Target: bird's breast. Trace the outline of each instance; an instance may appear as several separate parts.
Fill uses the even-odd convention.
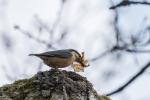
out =
[[[56,68],[61,68],[66,67],[70,65],[74,62],[74,59],[72,57],[68,58],[61,58],[55,57],[52,57],[48,58],[48,60],[44,61],[44,63],[51,67]]]

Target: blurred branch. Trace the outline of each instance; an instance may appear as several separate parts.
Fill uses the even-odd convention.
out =
[[[20,28],[20,27],[16,25],[16,26],[13,27],[18,30],[25,35],[30,38],[33,39],[39,43],[41,43],[47,46],[46,50],[47,49],[58,49],[52,45],[57,44],[58,44],[62,42],[62,41],[66,36],[68,33],[67,29],[65,29],[61,32],[60,33],[60,38],[56,40],[54,40],[54,34],[57,29],[58,26],[60,21],[61,21],[61,17],[63,12],[64,4],[68,1],[66,0],[60,0],[60,6],[57,12],[56,13],[56,18],[54,22],[53,23],[52,22],[50,26],[46,23],[43,22],[36,14],[35,19],[35,20],[38,26],[37,28],[39,31],[39,33],[42,33],[42,30],[45,30],[49,35],[50,36],[48,40],[47,41],[43,40],[40,39],[40,35],[39,37],[34,37],[31,32],[29,32]],[[41,63],[39,63],[38,70],[40,70],[42,66]]]
[[[150,50],[144,50],[132,49],[125,49],[125,51],[132,53],[150,53]]]
[[[89,61],[94,61],[98,60],[103,57],[109,54],[112,49],[108,50],[106,50],[106,51],[100,54],[95,57],[90,59]]]
[[[60,40],[63,40],[66,36],[68,32],[67,31],[67,30],[62,32],[60,35],[60,38],[54,42],[53,43],[49,42],[47,42],[38,38],[33,36],[32,33],[28,32],[29,31],[24,30],[21,28],[19,28],[21,27],[17,25],[13,27],[17,30],[18,30],[29,38],[33,39],[39,43],[46,45],[47,47],[52,49],[56,49],[52,44],[58,43],[62,41]]]
[[[31,34],[31,33],[27,31],[22,29],[17,25],[13,27],[18,30],[25,35],[30,38],[33,39],[38,42],[46,45],[48,48],[54,49],[56,48],[52,46],[52,44],[47,42],[43,40],[38,39],[40,38],[35,37],[32,35]]]
[[[139,77],[149,68],[150,64],[150,62],[148,62],[143,68],[138,71],[140,72],[138,72],[131,78],[123,85],[121,86],[117,89],[112,92],[111,92],[105,95],[109,96],[113,95],[122,91],[126,88]]]
[[[58,40],[57,39],[55,43],[60,43],[64,38],[65,40],[66,35],[67,37],[68,32],[69,31],[66,30],[62,31]]]
[[[51,28],[49,32],[51,35],[50,39],[52,43],[53,39],[53,36],[54,32],[56,29],[61,19],[61,16],[63,12],[64,5],[66,1],[67,0],[61,0],[60,8],[59,8],[55,22],[53,23]]]
[[[150,30],[150,26],[148,26],[144,28],[143,28],[137,33],[135,34],[137,35],[132,35],[131,33],[131,39],[130,37],[131,42],[129,43],[128,43],[124,40],[127,38],[122,37],[123,32],[122,34],[118,25],[119,15],[117,8],[116,10],[115,8],[114,12],[115,12],[113,25],[115,34],[115,40],[116,42],[113,47],[107,50],[102,53],[101,53],[97,56],[92,58],[91,60],[90,58],[90,61],[94,61],[98,60],[103,57],[114,52],[119,51],[123,51],[131,53],[150,53],[150,50],[148,49],[141,49],[141,47],[145,46],[145,47],[149,45],[150,43],[150,33],[149,35]],[[130,2],[132,1],[125,0],[123,1],[121,2]],[[112,0],[111,0],[112,4],[113,5],[114,5]],[[143,39],[144,38],[146,39]]]
[[[98,60],[103,57],[111,53],[118,51],[125,51],[131,53],[150,53],[150,50],[145,50],[134,48],[136,49],[130,49],[124,46],[124,47],[119,46],[115,46],[111,48],[112,49],[106,50],[106,51],[91,59],[88,61],[94,61]]]
[[[56,29],[56,28],[58,25],[60,21],[63,10],[64,5],[66,1],[67,0],[60,0],[60,7],[58,11],[56,19],[50,28],[47,24],[46,24],[37,16],[35,16],[36,21],[38,24],[38,29],[39,31],[44,30],[46,30],[50,35],[50,37],[49,42],[47,42],[38,38],[35,37],[29,32],[20,28],[18,25],[14,26],[14,28],[18,30],[28,37],[33,39],[40,43],[44,44],[48,47],[46,48],[57,49],[51,45],[54,44],[54,43],[53,37],[54,39],[53,35]],[[66,32],[62,32],[60,35],[60,38],[56,41],[54,42],[56,43],[60,42],[61,40],[65,38],[67,31]]]
[[[52,30],[46,23],[45,23],[37,16],[35,16],[36,21],[38,24],[38,29],[41,33],[41,30],[46,30],[50,35],[50,39],[49,40],[51,41],[48,41],[52,44],[59,43],[65,38],[68,33],[68,31],[69,30],[65,29],[60,33],[60,38],[54,41],[54,40],[53,37],[54,39],[53,35],[55,30],[56,30],[56,25],[57,27],[56,23],[59,24],[57,23],[61,20],[60,19],[56,21],[58,22],[55,22],[55,28],[54,25]],[[59,14],[59,16],[60,16],[60,15]]]
[[[141,2],[137,1],[123,0],[121,0],[123,1],[118,4],[111,7],[109,8],[111,9],[115,9],[119,7],[127,6],[135,4],[139,4],[146,5],[150,5],[150,3],[145,1]]]
[[[115,16],[113,24],[115,33],[116,43],[117,47],[119,44],[119,40],[121,33],[118,27],[118,22],[119,16],[117,10],[115,10]]]
[[[49,31],[51,31],[48,25],[41,20],[38,15],[35,15],[34,17],[38,27],[37,28],[41,34],[42,29],[43,30],[44,30],[49,33],[52,33]]]
[[[123,1],[119,4],[115,6],[113,6],[109,9],[115,9],[114,11],[115,11],[114,25],[115,33],[116,44],[110,49],[103,53],[92,59],[92,61],[97,60],[102,57],[110,53],[111,53],[115,52],[119,50],[120,51],[125,51],[131,53],[150,53],[150,50],[140,49],[138,49],[142,46],[146,46],[150,44],[150,38],[148,38],[146,42],[142,43],[142,45],[137,45],[140,44],[142,42],[143,38],[142,36],[141,38],[141,35],[146,33],[148,29],[148,33],[149,35],[149,30],[150,30],[149,26],[141,31],[140,30],[139,34],[134,35],[136,36],[131,35],[131,43],[126,43],[123,38],[120,37],[121,34],[119,30],[119,27],[117,26],[118,22],[118,16],[119,18],[118,14],[117,9],[114,8],[116,8],[122,6],[133,4],[146,4],[146,2],[142,3],[129,1],[125,0],[127,1]],[[105,95],[109,96],[113,95],[122,91],[140,76],[147,70],[145,69],[148,69],[150,65],[150,62],[148,63],[131,78],[123,85],[121,86],[117,89]],[[150,3],[148,3],[149,4],[150,6]]]
[[[117,10],[115,10],[115,14],[113,24],[114,29],[115,33],[115,40],[116,42],[115,46],[114,45],[111,49],[104,51],[106,52],[101,53],[97,56],[89,60],[91,61],[95,61],[107,55],[113,51],[114,50],[114,46],[115,47],[119,47],[119,43],[120,35],[121,35],[120,31],[118,27],[118,23],[117,25],[119,17],[117,16],[119,16]],[[110,1],[112,2],[112,6],[113,5],[113,1],[111,0]]]
[[[56,19],[55,19],[54,23],[51,24],[51,27],[49,26],[45,23],[37,16],[35,16],[36,22],[37,22],[39,26],[39,30],[46,30],[50,35],[49,43],[53,44],[58,43],[62,42],[60,41],[64,39],[68,32],[66,30],[60,33],[60,38],[59,39],[54,41],[54,34],[57,28],[59,23],[61,20],[61,16],[63,12],[64,5],[66,2],[66,0],[60,0],[60,5],[59,9],[57,13]],[[48,48],[50,47],[49,45]]]

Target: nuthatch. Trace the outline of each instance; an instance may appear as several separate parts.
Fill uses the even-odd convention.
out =
[[[45,64],[53,68],[63,68],[73,64],[73,62],[78,62],[80,64],[82,65],[80,66],[87,67],[84,63],[81,55],[76,50],[72,49],[65,49],[63,50],[59,50],[46,52],[38,54],[29,54],[29,56],[36,56],[42,59]]]

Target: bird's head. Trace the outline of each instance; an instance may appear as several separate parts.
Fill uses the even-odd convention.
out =
[[[79,52],[73,49],[68,49],[71,54],[72,54],[75,59],[75,61],[79,62],[80,64],[80,60],[81,56]]]
[[[85,60],[84,56],[84,52],[81,53],[83,54],[81,54],[75,50],[73,49],[69,49],[69,50],[74,57],[76,62],[80,63],[83,67],[86,67],[90,65],[86,63],[89,63],[87,62],[89,61]]]

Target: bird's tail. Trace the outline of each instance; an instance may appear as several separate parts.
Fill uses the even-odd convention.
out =
[[[29,56],[40,56],[40,54],[29,54]]]

